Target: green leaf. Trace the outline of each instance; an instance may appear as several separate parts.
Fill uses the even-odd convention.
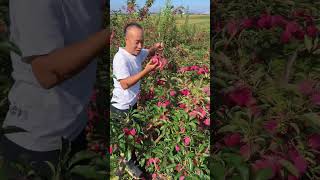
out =
[[[190,122],[189,125],[193,128],[191,129],[195,130],[197,126],[196,125],[194,122]]]
[[[223,166],[219,163],[213,163],[213,165],[211,167],[211,172],[213,172],[209,174],[214,178],[212,179],[219,180],[225,180],[225,178],[226,170],[224,166]]]
[[[280,159],[280,164],[286,169],[293,175],[297,177],[299,176],[299,172],[298,171],[293,164],[289,161],[282,159],[281,161]]]
[[[228,80],[234,80],[239,79],[239,77],[235,75],[227,73],[221,72],[222,71],[217,71],[216,74],[217,77],[222,78]]]
[[[131,149],[128,149],[126,155],[126,159],[129,160],[131,159],[132,155]]]
[[[124,151],[125,149],[125,144],[124,143],[120,143],[119,146],[121,151]]]
[[[134,137],[132,135],[128,135],[128,140],[130,141],[134,140]]]
[[[182,136],[178,135],[177,140],[177,144],[181,141],[181,137]]]
[[[124,133],[121,133],[118,137],[118,139],[122,139],[120,138],[124,137]]]
[[[44,162],[49,166],[49,167],[53,175],[58,175],[56,173],[56,169],[52,163],[53,162],[47,161]]]
[[[317,36],[314,41],[313,48],[314,49],[316,49],[318,45],[319,39]]]
[[[241,177],[236,174],[235,174],[229,179],[232,180],[242,180]]]
[[[293,127],[297,133],[298,134],[300,134],[299,126],[295,123],[290,123],[291,127]]]
[[[215,84],[222,86],[220,87],[224,87],[224,88],[228,86],[226,82],[225,81],[221,79],[216,77],[212,77],[211,83],[212,82],[217,83]]]
[[[85,165],[78,165],[71,169],[70,173],[75,174],[81,176],[87,179],[97,180],[106,179],[106,173],[99,171],[98,171],[93,167],[95,166]]]
[[[228,57],[222,52],[221,52],[218,54],[214,53],[213,56],[214,56],[213,59],[215,59],[215,60],[220,62],[224,64],[228,69],[232,69],[233,65],[229,57]]]
[[[312,47],[312,40],[306,35],[305,34],[304,40],[305,46],[309,52],[311,51]]]
[[[7,41],[3,41],[1,42],[0,43],[0,52],[3,53],[10,53],[8,52],[13,51],[19,55],[21,55],[21,53],[19,49],[11,42]]]
[[[237,166],[237,168],[240,174],[241,174],[242,180],[249,180],[249,169],[246,164],[242,164],[239,166]]]
[[[143,119],[144,117],[139,114],[136,113],[132,115],[134,117],[138,119]]]
[[[303,114],[302,117],[307,120],[314,124],[315,125],[319,127],[320,127],[320,116],[318,114],[314,113],[305,113],[307,114]]]
[[[174,164],[169,165],[164,168],[166,169],[175,168],[176,166],[175,162]]]
[[[318,49],[314,51],[313,54],[316,55],[320,54],[320,49]]]
[[[1,164],[0,166],[0,179],[4,179],[2,180],[8,179],[8,178],[4,169],[4,167],[3,169]]]
[[[190,170],[192,173],[193,169],[193,163],[191,158],[188,158],[189,171]]]
[[[259,171],[256,173],[255,180],[269,180],[272,176],[272,169],[268,168],[264,169],[257,170]]]
[[[99,157],[98,154],[95,153],[91,151],[81,151],[79,152],[73,156],[70,162],[69,167],[71,167],[82,161],[89,160],[94,158]]]
[[[238,166],[243,162],[243,158],[240,156],[236,154],[229,153],[225,153],[224,156],[225,156],[225,160],[232,166]]]
[[[236,126],[232,125],[228,125],[221,127],[218,131],[218,133],[228,132],[232,132],[236,130],[238,128]]]

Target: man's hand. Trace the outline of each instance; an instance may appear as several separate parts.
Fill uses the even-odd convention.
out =
[[[153,70],[158,66],[158,63],[154,63],[150,60],[143,70],[136,74],[127,78],[119,80],[121,87],[125,90],[129,88],[135,84],[141,79]]]
[[[149,50],[149,56],[151,57],[155,55],[156,51],[163,51],[164,47],[163,43],[157,42],[159,43],[155,43]]]
[[[145,69],[148,73],[154,70],[159,64],[158,62],[154,63],[153,63],[151,59],[146,65]]]
[[[162,42],[160,44],[159,42],[154,44],[154,49],[155,47],[156,51],[162,51],[164,48],[164,46]]]

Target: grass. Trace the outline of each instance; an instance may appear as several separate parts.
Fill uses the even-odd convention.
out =
[[[210,15],[189,15],[189,23],[192,24],[210,24]],[[185,15],[179,16],[181,15],[177,15],[176,18],[177,18],[176,21],[178,25],[181,24],[183,24],[185,21],[187,16]]]
[[[202,29],[202,28],[207,29],[209,30],[210,26],[210,15],[189,15],[188,24],[194,26],[195,26]],[[178,27],[184,24],[186,20],[187,16],[188,15],[177,15],[176,18],[176,22]]]

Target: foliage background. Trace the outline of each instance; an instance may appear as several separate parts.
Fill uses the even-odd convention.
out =
[[[212,45],[214,66],[216,70],[211,81],[215,88],[215,115],[214,143],[212,154],[211,168],[212,176],[217,179],[319,179],[319,105],[318,97],[319,93],[319,15],[320,2],[299,0],[293,1],[289,0],[243,1],[232,0],[228,1],[212,1],[214,8],[212,14],[214,20]]]

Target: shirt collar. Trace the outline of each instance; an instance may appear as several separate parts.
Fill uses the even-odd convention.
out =
[[[125,54],[129,55],[129,57],[134,58],[138,57],[136,56],[135,56],[128,52],[125,48],[121,47],[119,47],[119,51],[120,51]]]

